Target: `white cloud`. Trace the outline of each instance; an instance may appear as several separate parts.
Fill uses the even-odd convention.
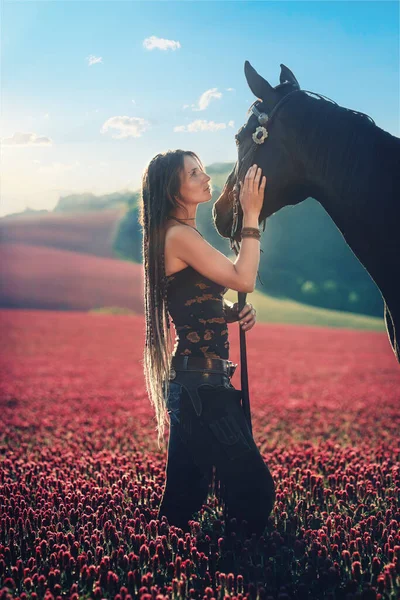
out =
[[[95,55],[91,55],[87,58],[89,66],[93,65],[94,64],[101,63],[102,61],[102,57],[96,57]]]
[[[159,38],[155,36],[150,36],[152,37],[146,38],[143,42],[143,47],[149,50],[158,49],[162,50],[166,50],[170,49],[175,50],[181,47],[181,45],[179,41],[170,40],[162,38]]]
[[[222,129],[226,129],[227,125],[224,123],[216,123],[213,121],[200,120],[196,120],[186,126],[182,125],[174,127],[173,132],[187,132],[192,133],[202,131],[217,131]]]
[[[227,91],[231,92],[235,90],[235,88],[234,88],[228,87],[230,88],[226,88],[226,92]]]
[[[44,146],[52,146],[52,140],[45,136],[39,136],[36,134],[31,132],[29,133],[16,132],[11,136],[7,138],[1,138],[1,144],[5,146],[33,146],[37,145]]]
[[[228,123],[228,127],[234,127],[234,121],[232,120],[231,119]]]
[[[116,130],[117,134],[111,136],[115,139],[121,139],[133,137],[134,138],[140,137],[147,130],[150,125],[149,122],[142,118],[123,116],[116,116],[108,119],[103,125],[100,131],[104,133],[110,130]]]
[[[222,97],[222,93],[218,92],[218,88],[211,88],[203,93],[200,97],[198,101],[198,106],[192,105],[194,111],[200,111],[204,110],[208,107],[210,103],[213,98],[219,99]]]

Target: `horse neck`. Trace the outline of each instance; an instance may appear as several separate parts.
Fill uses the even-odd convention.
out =
[[[348,243],[356,253],[361,252],[367,236],[378,237],[388,235],[387,224],[398,222],[398,204],[394,200],[394,194],[400,193],[400,140],[372,123],[360,123],[360,117],[328,102],[307,97],[307,101],[303,103],[304,111],[303,118],[297,118],[297,129],[296,134],[300,137],[297,146],[302,168],[307,180],[310,193],[325,209],[342,233]],[[318,112],[317,118],[312,119],[314,111]]]

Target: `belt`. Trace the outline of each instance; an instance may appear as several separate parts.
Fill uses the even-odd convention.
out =
[[[227,359],[216,358],[181,356],[173,356],[171,360],[170,374],[169,379],[172,380],[176,378],[177,371],[205,371],[225,374],[229,377],[232,377],[238,365]]]
[[[226,390],[237,392],[229,383],[221,383],[221,378],[216,375],[224,375],[230,378],[238,365],[227,359],[216,358],[196,357],[178,355],[172,357],[171,362],[169,380],[176,380],[186,391],[189,396],[195,412],[199,418],[202,413],[202,407],[203,403],[198,391],[206,387],[209,390],[213,388],[217,390],[220,388],[226,392]],[[182,427],[184,427],[185,415],[185,410],[181,410],[181,421]],[[199,376],[192,376],[191,373],[198,373]]]

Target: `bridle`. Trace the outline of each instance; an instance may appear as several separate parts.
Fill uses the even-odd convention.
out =
[[[252,138],[253,142],[246,154],[242,157],[241,162],[238,168],[238,172],[236,182],[231,192],[233,195],[233,214],[231,232],[229,239],[231,248],[237,256],[240,249],[239,243],[234,239],[238,223],[239,201],[239,181],[243,181],[245,173],[243,172],[252,161],[256,151],[260,145],[264,143],[269,134],[266,125],[270,123],[279,108],[288,101],[291,96],[296,93],[302,91],[296,83],[291,85],[296,88],[281,98],[268,115],[266,112],[260,112],[257,107],[262,104],[262,100],[256,100],[248,110],[257,117],[259,125],[252,134]],[[265,220],[264,222],[264,230],[265,228]]]
[[[257,117],[259,125],[252,134],[252,138],[253,142],[247,152],[242,158],[238,167],[236,182],[229,194],[233,194],[233,203],[232,201],[233,212],[231,232],[229,238],[231,248],[237,256],[240,250],[239,242],[235,242],[234,238],[238,224],[239,202],[239,182],[244,180],[245,172],[253,161],[255,153],[259,146],[264,143],[268,137],[269,133],[266,126],[271,123],[271,121],[281,107],[296,93],[302,92],[316,96],[321,99],[324,99],[338,106],[335,101],[321,94],[311,91],[301,89],[297,83],[293,82],[290,84],[294,89],[280,99],[278,103],[273,108],[269,115],[265,111],[260,112],[257,107],[262,104],[262,100],[256,100],[251,106],[248,112],[253,114]],[[351,112],[362,115],[370,119],[374,123],[373,119],[364,113],[352,110]],[[288,84],[286,82],[275,87],[277,89]],[[265,219],[264,221],[264,231],[265,229]]]

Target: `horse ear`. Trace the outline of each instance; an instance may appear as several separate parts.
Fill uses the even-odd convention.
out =
[[[283,64],[280,64],[281,69],[280,78],[280,84],[282,84],[287,81],[292,84],[293,84],[297,85],[300,89],[300,86],[296,78],[291,70]]]
[[[244,64],[244,70],[246,79],[249,86],[254,95],[258,98],[266,102],[275,96],[274,90],[270,84],[261,76],[257,72],[251,65],[249,61],[246,60]]]

